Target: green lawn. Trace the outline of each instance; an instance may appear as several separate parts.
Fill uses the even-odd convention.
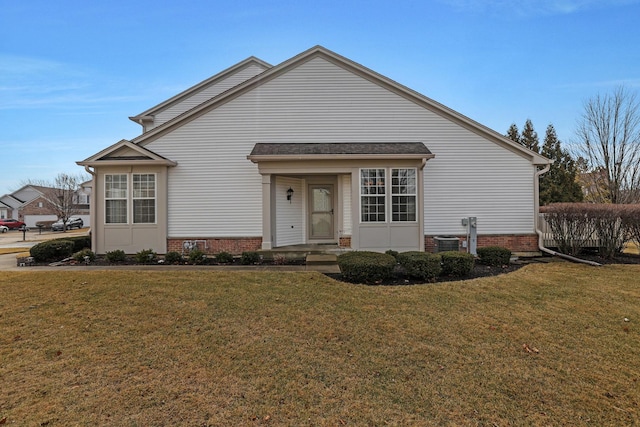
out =
[[[564,263],[533,264],[514,273],[493,278],[452,283],[399,287],[372,287],[339,283],[316,273],[95,271],[89,272],[13,272],[0,274],[0,418],[8,425],[47,426],[90,425],[138,426],[349,425],[631,425],[640,423],[640,266],[593,267]]]

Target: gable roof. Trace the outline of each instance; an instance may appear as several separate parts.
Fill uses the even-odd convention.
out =
[[[135,144],[144,145],[169,132],[174,128],[179,127],[216,108],[232,99],[265,83],[299,65],[316,57],[321,57],[401,96],[439,115],[444,117],[473,132],[529,160],[536,165],[549,165],[550,160],[539,154],[534,152],[491,129],[433,100],[376,72],[353,61],[318,45],[283,62],[210,99],[137,137],[132,140]]]
[[[135,116],[128,117],[131,120],[140,124],[145,120],[150,119],[150,116],[154,115],[163,110],[181,101],[206,88],[215,84],[225,78],[241,70],[250,66],[255,65],[266,70],[272,68],[272,65],[256,57],[252,56],[244,60],[201,82],[193,86],[165,101]]]
[[[123,160],[127,160],[127,164],[158,165],[175,166],[177,163],[155,153],[139,145],[133,144],[132,142],[123,139],[98,153],[82,161],[75,162],[82,167],[102,165],[106,166],[113,165],[121,165]]]

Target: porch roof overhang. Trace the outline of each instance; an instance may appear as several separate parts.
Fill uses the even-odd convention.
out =
[[[247,158],[254,163],[280,161],[323,160],[363,160],[372,159],[379,160],[383,159],[408,160],[420,160],[425,161],[435,157],[423,143],[417,142],[410,143],[257,143]]]

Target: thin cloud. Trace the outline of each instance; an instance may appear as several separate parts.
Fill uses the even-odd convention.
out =
[[[104,92],[103,87],[109,87],[103,82],[99,82],[96,75],[63,63],[36,58],[4,55],[0,55],[0,95],[4,101],[0,104],[0,110],[50,108],[65,109],[84,108],[108,104],[133,101],[137,99],[131,96],[115,96]],[[123,90],[118,93],[128,93]]]

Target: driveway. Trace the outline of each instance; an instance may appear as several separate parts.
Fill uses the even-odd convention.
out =
[[[24,233],[18,230],[10,230],[5,233],[0,233],[0,248],[4,253],[8,249],[17,248],[15,249],[23,248],[27,249],[40,242],[57,238],[84,235],[89,234],[89,228],[85,228],[78,230],[70,230],[66,232],[55,232],[49,231],[31,230]],[[16,269],[16,255],[19,251],[17,250],[11,253],[0,254],[0,270],[12,270]]]
[[[0,248],[17,248],[30,247],[42,241],[64,237],[71,236],[85,235],[89,233],[89,228],[69,230],[66,232],[55,232],[49,231],[31,230],[24,232],[17,230],[10,230],[5,233],[0,233]]]

